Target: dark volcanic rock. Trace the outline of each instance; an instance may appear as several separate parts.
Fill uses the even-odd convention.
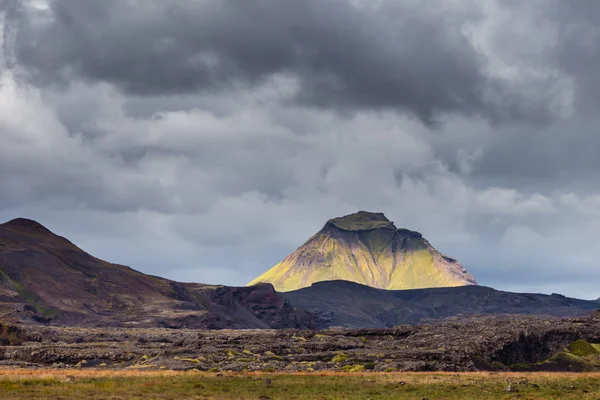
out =
[[[223,371],[281,371],[286,372],[332,370],[341,371],[358,366],[375,371],[414,371],[539,370],[563,371],[598,370],[600,363],[589,362],[568,352],[578,342],[600,343],[600,319],[589,317],[574,319],[547,319],[532,317],[519,317],[489,316],[450,322],[399,326],[387,329],[338,329],[318,331],[292,329],[274,330],[222,330],[216,331],[181,329],[67,328],[33,325],[19,327],[11,326],[7,332],[16,332],[20,339],[0,346],[0,365],[80,367],[133,368],[156,369],[160,368]]]
[[[487,314],[503,314],[544,315],[562,317],[589,314],[600,307],[599,302],[574,299],[559,295],[525,294],[505,292],[481,286],[470,286],[393,291],[376,289],[346,281],[329,281],[315,283],[310,287],[282,294],[296,307],[302,308],[317,315],[319,319],[319,328],[325,328],[333,326],[356,327],[389,327],[401,324],[411,324],[430,319],[440,319],[457,316],[465,316]]]
[[[196,289],[198,293],[208,299],[212,305],[211,311],[218,312],[235,318],[242,325],[260,328],[272,328],[276,329],[289,328],[302,328],[317,329],[317,321],[315,316],[302,310],[296,310],[285,298],[275,291],[271,284],[262,284],[251,287],[228,287],[224,286],[208,290],[200,285]],[[194,288],[196,284],[189,284],[190,289]]]

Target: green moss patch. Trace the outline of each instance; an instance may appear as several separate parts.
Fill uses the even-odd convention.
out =
[[[340,363],[345,361],[348,360],[349,356],[348,355],[343,353],[340,353],[338,354],[332,358],[331,362],[336,363]]]
[[[364,366],[359,364],[354,364],[356,365],[346,365],[340,368],[344,371],[347,372],[358,372],[366,370]]]
[[[541,364],[543,370],[558,371],[566,371],[581,372],[590,371],[594,369],[593,365],[584,359],[582,358],[567,352],[559,352],[551,357],[550,359]]]
[[[586,341],[580,339],[570,344],[568,347],[569,352],[574,355],[580,357],[586,357],[598,353],[598,350],[593,345]]]

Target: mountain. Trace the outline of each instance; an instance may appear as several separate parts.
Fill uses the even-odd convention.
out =
[[[149,327],[231,329],[260,328],[323,328],[335,326],[362,327],[383,327],[406,323],[412,324],[423,320],[480,314],[531,314],[557,316],[573,316],[600,309],[600,302],[571,299],[561,295],[517,294],[474,285],[410,290],[384,290],[342,280],[318,282],[300,290],[278,293],[271,284],[259,284],[249,287],[233,287],[192,283],[182,283],[144,274],[122,265],[114,264],[95,258],[33,220],[17,219],[0,225],[0,321],[91,327]],[[331,220],[324,229],[335,235],[358,241],[353,251],[377,248],[365,238],[376,240],[380,229],[396,243],[390,253],[399,259],[398,253],[405,252],[404,260],[410,260],[417,251],[430,251],[433,265],[421,264],[417,268],[438,268],[435,263],[439,256],[418,233],[397,229],[381,215],[370,215],[375,217],[365,224],[364,218]],[[374,255],[379,262],[386,257],[386,247]],[[409,262],[399,265],[417,267]]]
[[[319,328],[326,328],[338,326],[349,327],[391,327],[402,324],[413,324],[427,320],[461,316],[514,314],[527,315],[540,315],[560,317],[583,315],[600,308],[600,302],[575,299],[556,294],[549,295],[512,293],[495,290],[487,287],[472,285],[466,286],[393,291],[377,289],[347,281],[329,281],[315,283],[310,287],[282,294],[296,307],[304,309],[319,316]]]
[[[68,325],[91,326],[187,327],[194,328],[271,328],[314,327],[314,322],[308,314],[296,310],[269,285],[261,285],[251,288],[239,288],[183,283],[144,274],[122,265],[112,264],[94,257],[85,252],[66,239],[56,235],[35,221],[20,218],[0,225],[0,319],[9,319],[25,322],[49,322]]]
[[[399,229],[381,213],[360,212],[329,220],[322,229],[295,251],[271,269],[248,284],[252,285],[265,282],[273,284],[277,291],[285,292],[307,287],[316,282],[330,280],[346,280],[381,289],[407,289],[472,285],[478,284],[457,260],[443,255],[433,248],[429,242],[419,233],[405,229]]]

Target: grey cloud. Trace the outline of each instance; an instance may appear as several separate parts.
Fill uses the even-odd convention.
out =
[[[584,11],[564,9],[566,2],[462,1],[446,2],[382,1],[381,9],[367,1],[359,10],[346,1],[183,1],[52,0],[49,11],[28,9],[25,1],[0,2],[0,15],[4,10],[2,59],[7,67],[0,74],[0,220],[23,216],[37,219],[99,257],[173,279],[242,285],[283,258],[322,226],[328,218],[364,209],[383,212],[399,226],[420,231],[440,250],[459,259],[484,284],[504,289],[560,292],[574,296],[599,297],[585,281],[597,281],[599,252],[594,242],[600,227],[597,178],[600,122],[594,114],[596,61],[595,2],[580,3]],[[411,116],[438,123],[434,128]]]
[[[543,8],[543,17],[554,22],[556,26],[555,33],[558,39],[555,47],[548,50],[548,61],[551,65],[555,65],[569,77],[576,92],[574,100],[577,111],[594,117],[597,113],[597,108],[600,103],[600,83],[597,78],[597,72],[600,66],[600,4],[592,0],[585,0],[577,3],[560,1],[553,2],[553,6]]]
[[[14,14],[12,24],[17,31],[16,58],[27,74],[41,84],[69,83],[74,79],[110,82],[128,92],[146,96],[190,92],[210,93],[233,87],[254,86],[275,75],[289,76],[297,80],[298,87],[293,100],[306,105],[342,110],[370,109],[407,111],[430,123],[444,113],[455,113],[481,115],[494,121],[514,119],[547,120],[550,112],[546,96],[526,97],[531,90],[487,73],[487,59],[475,49],[463,31],[466,24],[475,24],[485,17],[476,2],[453,3],[449,8],[445,2],[383,1],[377,6],[355,6],[348,0],[318,1],[268,0],[253,2],[218,0],[168,2],[152,0],[141,2],[109,0],[53,0],[49,2],[51,16],[35,17],[24,11]]]

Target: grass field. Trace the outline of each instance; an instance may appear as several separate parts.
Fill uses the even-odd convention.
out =
[[[194,372],[152,371],[125,370],[121,371],[85,370],[36,370],[6,369],[0,371],[0,399],[6,400],[19,399],[52,399],[56,400],[85,399],[109,399],[113,400],[150,399],[327,399],[416,399],[420,400],[449,399],[579,399],[600,399],[600,373],[460,373],[357,373],[251,374],[223,374]],[[505,392],[508,383],[519,392]]]

